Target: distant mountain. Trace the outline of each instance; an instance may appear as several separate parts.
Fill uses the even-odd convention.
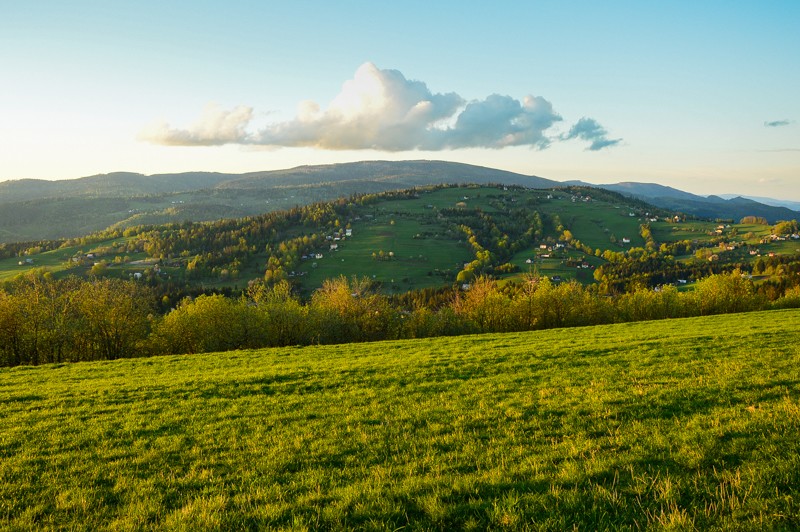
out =
[[[661,208],[707,218],[739,219],[751,215],[764,217],[771,221],[800,218],[800,213],[781,206],[772,206],[742,198],[703,197],[658,184],[629,182],[598,186],[577,181],[563,182],[479,166],[443,161],[416,160],[412,161],[374,161],[298,167],[289,169],[235,174],[200,172],[146,175],[124,172],[95,175],[72,180],[50,181],[30,179],[0,182],[0,242],[41,240],[80,236],[110,227],[186,221],[204,221],[253,215],[359,193],[372,193],[436,184],[491,183],[538,188],[552,188],[570,185],[596,186],[639,199]]]
[[[773,198],[757,196],[730,194],[720,194],[719,197],[728,200],[738,197],[758,202],[767,205],[787,208],[796,211],[800,211],[800,202],[796,201],[782,200]]]
[[[560,187],[561,182],[489,168],[459,163],[420,160],[395,162],[376,161],[300,167],[282,170],[234,174],[199,172],[147,175],[121,172],[60,181],[26,180],[0,182],[0,242],[66,238],[80,236],[112,226],[120,227],[176,221],[207,221],[252,215],[359,193],[373,193],[441,183],[499,183],[536,188]]]
[[[732,219],[737,221],[746,216],[755,216],[764,217],[771,223],[782,220],[800,219],[800,212],[783,206],[770,205],[737,196],[726,195],[727,199],[720,196],[712,195],[707,197],[693,194],[670,187],[652,183],[623,182],[615,184],[589,185],[617,192],[627,196],[640,199],[661,208],[705,218],[718,219]]]
[[[125,172],[107,173],[75,179],[54,181],[31,179],[16,180],[0,182],[0,204],[9,202],[37,200],[53,198],[102,197],[120,197],[175,193],[212,187],[224,181],[239,177],[235,174],[226,174],[202,172],[196,172],[173,174],[160,174],[148,176],[142,174]]]
[[[523,186],[530,188],[550,188],[559,186],[563,183],[544,178],[484,167],[459,163],[440,161],[416,160],[418,161],[368,161],[328,165],[302,166],[291,169],[244,174],[239,178],[217,185],[222,189],[262,188],[266,186],[295,186],[360,181],[391,183],[401,188],[443,183],[498,183]]]

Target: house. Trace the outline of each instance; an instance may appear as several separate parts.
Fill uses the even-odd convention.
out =
[[[137,280],[141,280],[143,275],[141,272],[135,272],[133,275],[134,279]]]
[[[331,251],[338,250],[338,244],[334,243],[335,244],[330,244],[330,249]]]
[[[321,253],[316,253],[314,256],[315,259],[321,259],[323,258],[323,254]]]
[[[345,236],[347,237],[351,237],[352,235],[352,229],[346,229],[345,232]]]
[[[531,264],[533,263],[532,259],[528,258],[529,259],[526,259],[525,263],[527,264]]]
[[[539,248],[545,250],[546,250],[548,246],[545,244],[540,244]]]
[[[622,239],[622,243],[625,244],[629,244],[631,242],[630,238],[624,237]]]

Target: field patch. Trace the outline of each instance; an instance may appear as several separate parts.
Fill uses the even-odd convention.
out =
[[[547,530],[651,528],[790,529],[800,526],[800,355],[799,311],[793,310],[522,333],[253,351],[0,369],[0,528],[151,529],[367,528],[393,530],[401,527],[447,529],[532,528]]]

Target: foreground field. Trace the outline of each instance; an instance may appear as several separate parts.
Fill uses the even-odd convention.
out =
[[[527,333],[126,360],[0,370],[0,528],[151,529],[363,528],[393,530],[407,526],[414,529],[637,529],[648,528],[791,529],[800,525],[800,313],[793,310]]]

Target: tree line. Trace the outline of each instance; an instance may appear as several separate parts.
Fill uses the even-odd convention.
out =
[[[412,297],[392,298],[379,294],[371,280],[341,277],[328,280],[306,301],[299,300],[287,282],[254,283],[239,298],[210,293],[186,298],[166,313],[159,315],[153,291],[140,283],[111,279],[81,279],[74,277],[58,280],[40,272],[19,278],[0,291],[0,366],[11,366],[84,361],[171,354],[185,354],[278,346],[341,343],[479,333],[520,331],[715,314],[777,308],[800,307],[800,287],[786,285],[770,292],[757,290],[749,277],[737,271],[712,275],[698,282],[693,291],[681,292],[671,285],[654,288],[641,287],[613,297],[574,282],[555,284],[546,277],[529,274],[522,281],[501,285],[484,275],[473,280],[469,290],[449,289],[429,294],[438,304],[428,305]]]

